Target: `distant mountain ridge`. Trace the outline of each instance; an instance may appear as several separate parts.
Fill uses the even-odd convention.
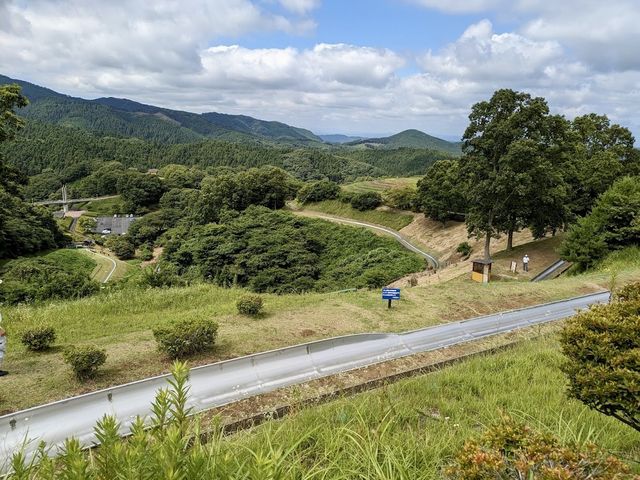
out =
[[[322,140],[328,143],[335,144],[343,144],[351,142],[355,142],[363,139],[366,137],[356,136],[351,136],[340,134],[327,134],[325,135],[318,135]]]
[[[290,126],[281,122],[266,121],[243,115],[230,115],[213,112],[201,114],[158,107],[125,99],[108,97],[91,100],[68,96],[34,84],[0,75],[0,84],[17,83],[22,87],[23,93],[30,101],[30,105],[20,112],[26,117],[49,123],[80,128],[101,136],[134,137],[161,143],[188,143],[205,139],[214,139],[244,142],[255,142],[266,141],[299,144],[303,145],[312,144],[323,145],[323,140],[308,130]]]
[[[396,149],[400,148],[429,149],[455,155],[460,155],[460,144],[438,138],[417,130],[407,130],[388,137],[374,138],[351,137],[339,134],[317,136],[309,130],[288,125],[282,122],[261,120],[245,115],[234,115],[212,112],[201,114],[148,105],[124,98],[104,97],[91,100],[70,96],[24,81],[0,75],[0,84],[17,83],[31,103],[19,113],[29,119],[60,126],[77,128],[101,137],[135,138],[161,144],[185,144],[210,139],[249,144],[285,145],[299,147],[329,147],[355,149]]]
[[[461,154],[461,143],[451,142],[432,136],[415,129],[409,129],[388,137],[362,139],[345,144],[352,146],[360,146],[363,148],[382,148],[386,149],[409,148],[422,148],[442,151],[457,155]]]

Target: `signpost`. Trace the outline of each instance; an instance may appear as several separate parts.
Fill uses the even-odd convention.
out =
[[[392,300],[400,300],[400,289],[398,288],[383,288],[382,291],[382,299],[384,300],[388,300],[388,307],[390,310]]]

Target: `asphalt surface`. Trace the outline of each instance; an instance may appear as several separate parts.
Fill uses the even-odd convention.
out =
[[[465,320],[399,334],[360,334],[333,338],[242,357],[192,369],[190,375],[190,390],[188,405],[195,413],[281,388],[365,366],[422,352],[433,350],[535,325],[567,318],[579,310],[594,304],[609,302],[609,292],[603,292],[562,301]],[[49,452],[54,455],[66,437],[75,436],[86,447],[97,443],[93,430],[96,421],[105,415],[112,415],[121,423],[121,434],[126,434],[131,423],[137,416],[146,417],[151,413],[150,405],[158,389],[167,387],[168,374],[103,390],[36,407],[0,417],[0,471],[8,468],[7,462],[13,453],[22,448],[29,457],[36,449],[39,440],[55,447]],[[25,446],[25,439],[33,440]]]

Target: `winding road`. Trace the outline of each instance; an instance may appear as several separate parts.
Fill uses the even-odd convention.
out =
[[[332,222],[359,226],[380,231],[393,237],[405,248],[423,257],[436,269],[440,268],[440,264],[436,257],[422,250],[408,241],[405,237],[397,231],[388,227],[383,226],[366,222],[358,221],[337,216],[320,214],[315,212],[305,215],[308,211],[295,211],[294,209],[293,213],[314,218],[318,218]]]
[[[284,387],[390,360],[463,343],[490,336],[570,317],[578,310],[609,301],[609,291],[593,294],[516,310],[459,321],[399,334],[374,333],[350,335],[312,342],[242,357],[194,368],[190,372],[188,406],[195,413],[200,412]],[[162,375],[5,415],[0,417],[0,472],[10,469],[8,461],[15,452],[22,449],[28,458],[37,450],[39,441],[45,441],[51,447],[50,454],[56,454],[66,438],[74,436],[85,446],[98,444],[93,428],[96,422],[106,414],[115,417],[120,424],[120,434],[127,434],[131,423],[139,416],[146,418],[151,414],[151,404],[158,390],[167,387],[168,375]]]

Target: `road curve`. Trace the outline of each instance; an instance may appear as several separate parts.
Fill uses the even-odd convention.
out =
[[[247,356],[194,368],[190,371],[188,407],[195,413],[281,388],[373,364],[471,341],[477,339],[566,318],[591,305],[609,302],[609,291],[574,298],[427,328],[399,334],[361,334],[338,337]],[[112,415],[121,423],[120,433],[126,434],[131,423],[139,416],[146,418],[151,414],[150,405],[158,389],[167,387],[168,375],[163,375],[71,398],[6,415],[0,417],[0,472],[6,471],[12,454],[22,448],[28,457],[37,450],[39,440],[53,447],[49,454],[56,454],[66,438],[74,436],[86,447],[97,443],[93,428],[96,422],[105,415]]]
[[[423,257],[437,270],[440,266],[439,262],[436,257],[425,252],[408,241],[397,231],[393,229],[375,224],[353,220],[342,217],[317,214],[314,213],[310,218],[318,218],[334,222],[360,226],[381,231],[393,237],[405,248]]]
[[[115,260],[112,258],[89,249],[84,249],[88,252],[95,255],[103,258],[109,260],[112,264],[113,265],[111,270],[102,282],[104,284],[106,284],[110,279],[114,273],[117,268],[117,264]]]

